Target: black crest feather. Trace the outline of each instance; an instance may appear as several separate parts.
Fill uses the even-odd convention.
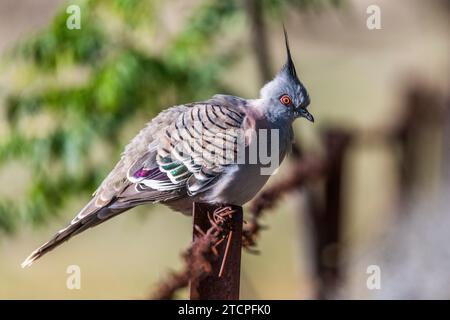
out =
[[[287,58],[284,68],[294,79],[298,79],[294,64],[291,55],[290,50],[288,37],[286,29],[284,25],[283,24],[283,29],[284,33],[285,41],[286,48]]]

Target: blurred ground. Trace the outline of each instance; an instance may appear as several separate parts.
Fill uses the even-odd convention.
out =
[[[364,130],[389,127],[400,115],[400,99],[405,80],[413,81],[417,78],[436,85],[448,87],[450,41],[448,37],[449,22],[438,1],[386,1],[377,1],[382,11],[382,30],[369,31],[366,27],[366,7],[374,1],[350,1],[342,11],[326,11],[322,13],[292,14],[284,19],[290,34],[292,50],[298,71],[312,98],[311,110],[317,119],[314,127],[304,121],[296,121],[296,132],[306,144],[314,146],[314,131],[331,123]],[[22,271],[19,264],[32,250],[68,221],[87,200],[88,195],[81,195],[65,209],[61,217],[40,230],[23,230],[14,237],[0,239],[0,298],[64,299],[69,298],[144,298],[167,270],[179,267],[179,253],[189,242],[191,235],[190,219],[172,212],[161,206],[147,207],[129,212],[77,237],[50,254],[31,268]],[[243,255],[242,298],[287,299],[311,298],[314,282],[309,273],[309,261],[305,261],[304,232],[293,196],[265,220],[270,229],[263,232],[259,246],[261,256]],[[388,146],[382,144],[373,146],[360,146],[350,153],[346,167],[347,183],[345,187],[345,241],[350,248],[372,243],[390,223],[397,194],[393,153]],[[35,29],[45,25],[61,1],[17,1],[3,0],[0,4],[0,50],[4,50]],[[257,93],[256,66],[249,50],[240,63],[226,76],[231,87],[246,97],[254,97]],[[284,49],[279,26],[271,25],[270,40],[274,66],[279,67],[284,59]],[[80,265],[82,274],[82,290],[67,290],[66,285],[66,267],[73,264]],[[19,168],[13,164],[0,170],[0,194],[11,192],[11,177],[21,177]],[[365,292],[359,292],[358,297],[364,297]],[[138,132],[130,132],[128,139]]]

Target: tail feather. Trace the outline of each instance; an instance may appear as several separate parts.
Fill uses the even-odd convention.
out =
[[[21,265],[24,268],[30,266],[38,259],[47,253],[60,245],[75,235],[106,221],[115,216],[136,206],[151,202],[167,201],[179,198],[179,194],[175,192],[162,192],[150,189],[148,190],[137,190],[134,185],[130,185],[131,187],[124,189],[119,196],[115,196],[111,201],[104,206],[100,207],[96,205],[97,195],[89,202],[71,222],[68,226],[62,229],[55,234],[52,239],[45,243],[30,254]]]
[[[71,237],[99,224],[106,221],[114,216],[127,210],[128,208],[120,210],[112,210],[108,207],[104,207],[100,208],[96,207],[92,201],[76,216],[68,226],[56,233],[53,237],[30,254],[23,262],[20,266],[23,268],[31,266],[33,262],[71,238]],[[76,218],[82,216],[81,220]]]

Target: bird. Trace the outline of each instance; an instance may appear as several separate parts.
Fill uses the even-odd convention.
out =
[[[58,231],[53,237],[30,254],[22,263],[22,267],[30,266],[34,261],[77,234],[106,221],[130,209],[143,204],[161,203],[186,215],[191,215],[193,202],[203,202],[211,204],[230,204],[242,206],[253,198],[268,180],[271,174],[260,174],[263,164],[259,161],[251,162],[244,157],[244,161],[237,161],[256,146],[262,147],[277,146],[276,155],[280,164],[291,149],[294,138],[292,126],[294,120],[302,117],[314,123],[314,118],[307,108],[310,104],[310,97],[305,87],[298,77],[291,54],[286,30],[283,26],[286,61],[275,77],[261,88],[259,97],[255,99],[246,99],[230,95],[218,94],[205,101],[188,103],[171,107],[161,112],[154,118],[134,137],[124,149],[118,162],[93,194],[92,198],[70,222],[66,227]],[[273,140],[261,141],[255,133],[263,130],[278,133]]]

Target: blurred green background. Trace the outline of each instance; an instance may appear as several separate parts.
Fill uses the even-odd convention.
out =
[[[373,1],[264,0],[255,2],[261,11],[254,11],[255,1],[219,0],[126,1],[3,0],[0,4],[0,173],[0,298],[62,299],[97,298],[146,298],[160,279],[181,266],[180,253],[191,239],[191,220],[160,205],[137,208],[71,240],[28,269],[20,269],[20,263],[33,249],[46,240],[75,215],[116,162],[123,146],[159,111],[175,104],[206,99],[216,93],[234,94],[247,98],[256,97],[263,82],[283,64],[285,53],[281,26],[284,21],[290,37],[291,49],[300,77],[308,89],[312,100],[310,109],[318,121],[313,125],[302,120],[295,123],[296,136],[306,151],[321,154],[324,150],[318,135],[323,128],[338,127],[359,132],[361,141],[351,148],[345,160],[342,238],[349,258],[359,247],[372,246],[391,224],[400,207],[399,175],[395,148],[387,142],[365,143],[364,133],[389,131],[402,119],[405,90],[419,82],[444,93],[449,85],[449,6],[447,1],[380,1],[382,30],[369,30],[366,26],[367,8]],[[263,220],[270,228],[262,233],[259,243],[260,255],[243,254],[241,297],[261,299],[314,299],[317,290],[308,249],[308,227],[301,208],[303,193],[289,195]],[[432,144],[429,149],[429,165],[420,186],[429,193],[436,193],[440,172],[438,160],[433,160],[442,145]],[[346,297],[363,298],[371,296],[365,287],[365,269],[352,271],[342,289]],[[75,3],[81,7],[81,30],[68,30],[66,7]],[[73,264],[81,266],[81,290],[68,290],[66,268]],[[253,27],[262,16],[263,42]],[[282,179],[288,163],[284,163],[280,172],[270,182]],[[433,144],[440,136],[431,136]]]

